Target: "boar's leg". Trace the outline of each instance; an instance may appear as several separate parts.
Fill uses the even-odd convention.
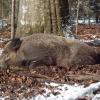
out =
[[[29,70],[30,70],[35,67],[45,65],[47,66],[54,65],[56,64],[54,60],[55,59],[51,59],[53,58],[49,56],[45,56],[41,58],[39,58],[28,60],[23,60],[22,62],[22,66],[25,66],[29,68]]]
[[[66,45],[62,45],[58,50],[57,54],[56,61],[57,66],[64,67],[67,69],[67,68],[71,66],[70,59],[71,51],[70,53],[70,48],[67,46]]]
[[[65,58],[61,59],[60,58],[57,62],[57,66],[59,67],[63,67],[67,69],[68,67],[68,70],[71,65],[69,62],[69,60]]]
[[[33,60],[31,61],[30,65],[31,69],[33,67],[39,66],[46,65],[46,66],[55,65],[55,61],[51,58],[53,57],[47,56],[42,57],[44,58]]]

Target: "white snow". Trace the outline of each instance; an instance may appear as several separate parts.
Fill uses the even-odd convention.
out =
[[[50,83],[44,83],[48,86],[50,86],[54,87],[54,91],[56,92],[60,92],[59,93],[58,95],[53,95],[51,90],[47,88],[44,88],[46,92],[47,93],[41,94],[43,95],[38,95],[34,97],[34,96],[31,98],[27,100],[76,100],[81,97],[85,97],[86,96],[92,98],[92,100],[100,100],[100,94],[98,94],[94,95],[93,92],[99,89],[100,89],[100,82],[96,82],[98,83],[94,83],[87,87],[84,87],[84,85],[77,85],[79,84],[72,85],[64,84]],[[22,99],[25,100],[27,99]],[[49,97],[48,95],[49,93]]]
[[[2,54],[3,50],[4,49],[0,48],[0,56]],[[0,42],[2,42],[1,40]]]
[[[0,56],[2,53],[3,51],[4,50],[0,48]]]
[[[38,96],[34,96],[31,98],[26,99],[24,98],[21,100],[78,100],[79,98],[86,97],[86,96],[92,98],[92,100],[100,100],[100,92],[99,94],[95,94],[94,96],[93,92],[99,89],[100,89],[100,82],[96,82],[98,83],[94,83],[87,87],[84,87],[84,85],[77,85],[79,84],[72,85],[64,84],[50,83],[44,83],[48,86],[50,86],[54,87],[54,91],[56,92],[60,92],[59,93],[58,95],[53,95],[51,90],[47,88],[44,88],[46,92],[47,93],[36,95]],[[3,97],[1,98],[0,96],[0,100],[5,100],[6,98],[7,97]]]
[[[100,100],[100,94],[95,95],[92,93],[98,89],[100,89],[100,82],[96,83],[94,83],[87,87],[86,88],[82,85],[75,84],[75,85],[61,84],[49,83],[51,84],[46,83],[46,85],[48,85],[56,87],[57,88],[53,91],[56,91],[57,93],[57,91],[61,93],[55,96],[51,93],[50,96],[50,97],[45,98],[46,95],[51,92],[49,89],[46,88],[45,91],[46,89],[46,94],[45,92],[44,96],[45,94],[44,99],[42,94],[42,96],[40,95],[34,98],[36,99],[33,100],[75,100],[81,97],[83,97],[88,96],[93,98],[93,100]],[[41,96],[43,99],[39,99]]]
[[[9,41],[11,39],[5,38],[0,38],[0,43],[4,42],[5,41]]]
[[[89,24],[89,20],[87,19],[86,18],[84,22],[84,19],[79,19],[78,22],[80,24]],[[95,19],[90,19],[90,23],[93,24],[97,23],[96,22]],[[78,21],[76,19],[72,21],[75,23]]]
[[[73,85],[61,84],[49,83],[51,84],[46,83],[46,85],[50,85],[51,86],[56,87],[54,91],[56,91],[57,93],[57,91],[61,93],[57,95],[56,96],[52,94],[51,90],[50,90],[46,88],[45,87],[46,93],[42,94],[44,95],[39,95],[30,99],[31,100],[75,100],[81,97],[83,97],[87,96],[92,98],[92,100],[100,100],[100,94],[98,94],[94,95],[93,92],[98,89],[100,88],[100,82],[96,83],[94,83],[89,86],[85,88],[83,85],[80,85],[76,84],[78,85]],[[46,95],[51,94],[48,96]]]
[[[7,20],[3,19],[1,19],[0,22],[0,29],[4,28],[3,27],[7,26]]]
[[[92,99],[93,100],[100,100],[100,94],[96,94]]]

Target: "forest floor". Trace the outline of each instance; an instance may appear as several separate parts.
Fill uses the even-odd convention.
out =
[[[46,84],[51,82],[59,84],[68,84],[73,85],[75,84],[84,85],[84,87],[88,87],[89,85],[93,83],[100,82],[100,64],[95,64],[97,65],[72,66],[71,68],[67,69],[61,67],[53,66],[48,67],[46,66],[39,66],[35,68],[34,68],[30,71],[26,69],[20,68],[12,68],[9,70],[0,70],[0,98],[2,97],[6,97],[6,99],[4,100],[17,100],[18,97],[20,99],[18,100],[22,100],[23,98],[23,97],[27,99],[25,100],[31,100],[28,98],[32,98],[32,96],[36,96],[40,94],[40,95],[46,93],[46,89],[45,88],[49,89],[49,92],[45,95],[49,97],[51,93],[55,96],[60,94],[60,92],[59,91],[55,91],[56,86],[51,86]],[[81,25],[78,27],[78,31],[77,35],[81,38],[79,39],[89,40],[93,40],[97,38],[99,38],[100,40],[100,26],[96,25],[90,25],[92,26],[85,25]],[[10,29],[8,28],[1,31],[0,32],[0,37],[2,42],[0,42],[0,48],[3,48],[5,44],[3,40],[1,39],[6,39],[10,38]],[[90,96],[85,96],[87,95],[78,97],[76,100],[92,100],[92,97]],[[93,94],[100,94],[100,87],[93,91]],[[39,100],[53,100],[51,99],[36,99]],[[71,100],[69,99],[62,99],[65,100]],[[98,99],[99,100],[100,100],[100,98]],[[75,99],[70,99],[73,100]],[[1,98],[0,100],[2,100]],[[33,100],[35,100],[34,98]],[[60,98],[59,100],[61,100]]]

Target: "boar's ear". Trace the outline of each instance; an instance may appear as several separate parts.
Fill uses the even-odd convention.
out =
[[[12,51],[17,51],[20,47],[22,42],[23,41],[19,39],[21,38],[14,38],[16,39],[12,39],[10,43],[10,46],[9,46]]]

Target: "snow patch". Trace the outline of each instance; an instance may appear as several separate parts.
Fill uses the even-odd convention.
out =
[[[61,93],[57,95],[53,95],[50,89],[45,88],[46,91],[47,92],[42,95],[39,95],[33,99],[36,100],[75,100],[79,98],[87,96],[93,98],[92,100],[100,100],[100,94],[98,94],[94,95],[93,92],[99,89],[100,89],[100,82],[96,83],[94,83],[89,86],[85,88],[84,85],[79,85],[77,84],[73,85],[63,84],[49,83],[51,84],[47,83],[46,84],[47,86],[51,86],[56,87],[54,91],[57,92]],[[50,94],[49,98],[48,95],[47,97],[48,93],[50,93]]]
[[[0,48],[0,56],[2,54],[3,50],[4,49]]]
[[[46,92],[47,93],[45,93],[42,95],[38,95],[34,97],[34,96],[30,99],[28,100],[77,100],[79,98],[87,96],[88,97],[92,98],[92,100],[100,100],[100,94],[98,94],[94,95],[93,92],[99,89],[100,89],[100,82],[96,83],[94,83],[87,87],[84,87],[84,85],[79,85],[77,84],[73,85],[63,84],[49,83],[44,83],[48,86],[56,87],[54,91],[59,92],[59,94],[57,95],[53,95],[51,90],[47,88],[44,88]],[[25,100],[27,99],[22,99]],[[49,93],[49,97],[48,95]]]

